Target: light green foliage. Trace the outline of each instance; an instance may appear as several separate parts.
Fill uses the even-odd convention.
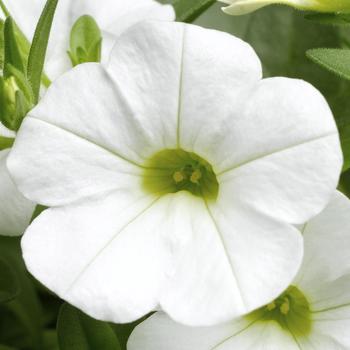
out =
[[[77,20],[73,26],[71,31],[70,40],[70,51],[68,52],[73,65],[74,66],[84,63],[91,62],[100,62],[101,58],[102,39],[102,35],[100,30],[95,20],[91,16],[85,15]]]
[[[312,322],[310,309],[308,300],[298,288],[294,286],[291,286],[276,299],[269,304],[257,310],[246,316],[250,320],[258,322],[274,321],[278,323],[284,331],[290,332],[295,336],[306,336],[312,331]]]
[[[350,49],[336,49],[321,48],[317,49],[307,50],[307,56],[312,60],[328,70],[338,75],[342,78],[350,80]]]
[[[143,185],[146,191],[157,194],[175,193],[181,191],[187,191],[196,196],[203,197],[210,200],[214,200],[217,198],[219,187],[215,174],[211,165],[196,154],[184,151],[180,149],[167,149],[157,153],[146,162],[143,177]]]
[[[60,350],[94,350],[98,349],[109,350],[121,350],[120,345],[116,336],[110,325],[107,323],[95,320],[76,309],[68,304],[64,304],[60,311],[57,328],[58,334],[58,338]]]
[[[316,22],[320,24],[329,25],[342,25],[346,26],[350,25],[350,14],[322,13],[311,13],[313,14],[309,14],[305,15],[305,18],[312,21]]]

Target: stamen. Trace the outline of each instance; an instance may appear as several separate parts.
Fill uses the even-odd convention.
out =
[[[285,300],[283,304],[280,307],[280,312],[285,315],[287,315],[289,313],[290,309],[290,302],[288,298],[283,299]]]
[[[176,171],[173,175],[173,180],[174,178],[175,183],[179,183],[183,181],[185,178],[184,174],[180,171]]]
[[[193,183],[198,184],[199,180],[201,179],[202,175],[201,171],[199,169],[195,169],[197,170],[194,170],[190,178],[190,181]]]
[[[271,311],[276,308],[276,306],[275,302],[271,302],[271,303],[267,305],[267,310],[270,311]]]

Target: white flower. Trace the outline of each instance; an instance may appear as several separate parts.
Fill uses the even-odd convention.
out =
[[[72,25],[81,15],[88,14],[94,16],[103,29],[103,46],[102,59],[107,60],[116,36],[132,25],[144,19],[153,19],[174,20],[174,11],[172,7],[161,5],[153,0],[137,0],[133,1],[127,0],[60,0],[55,18],[49,45],[45,69],[50,78],[56,78],[71,67],[71,63],[67,53],[69,46],[69,35]],[[0,235],[22,235],[32,216],[35,205],[20,194],[10,178],[5,165],[6,160],[9,149],[0,152],[0,223]],[[6,0],[7,8],[27,37],[31,40],[38,20],[47,0]],[[5,128],[0,122],[0,136],[16,137],[14,133],[2,133]]]
[[[230,319],[263,305],[282,292],[296,274],[302,260],[302,237],[291,224],[304,222],[322,210],[336,187],[342,160],[337,130],[328,105],[318,91],[303,81],[283,78],[261,79],[261,65],[250,45],[228,34],[185,24],[166,22],[147,22],[134,26],[119,38],[107,65],[93,63],[78,66],[58,79],[23,123],[8,161],[8,167],[20,190],[30,199],[50,207],[28,229],[22,242],[25,262],[32,274],[61,297],[96,318],[118,322],[130,321],[160,307],[177,320],[187,324],[210,324]]]
[[[22,234],[29,223],[33,213],[35,205],[30,201],[23,197],[23,196],[18,190],[9,175],[6,165],[7,156],[10,150],[9,148],[0,151],[0,235],[15,236]],[[0,137],[5,137],[10,139],[15,137],[15,133],[7,129],[0,122]]]
[[[102,60],[107,60],[116,36],[120,35],[124,30],[140,21],[149,19],[160,20],[174,20],[175,16],[173,7],[169,5],[162,5],[153,0],[60,0],[56,12],[50,39],[45,67],[45,71],[51,79],[55,79],[64,72],[72,67],[71,62],[68,55],[70,31],[75,21],[82,15],[91,15],[95,19],[102,30],[103,37],[102,56]],[[10,13],[29,40],[32,39],[38,20],[47,0],[3,0]]]
[[[340,193],[336,193],[327,208],[317,217],[313,219],[304,227],[305,253],[301,269],[288,292],[275,301],[245,317],[225,324],[209,328],[190,328],[176,323],[163,313],[157,313],[136,328],[129,339],[128,350],[227,350],[315,350],[345,350],[350,349],[350,259],[349,251],[350,241],[350,201]]]
[[[350,13],[350,4],[349,0],[217,0],[230,6],[223,8],[224,12],[231,15],[244,15],[269,5],[276,4],[282,4],[291,6],[297,9],[304,10],[323,12],[333,12]]]

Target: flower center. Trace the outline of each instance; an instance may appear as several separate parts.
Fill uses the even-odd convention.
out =
[[[206,199],[213,200],[217,198],[219,186],[216,176],[211,165],[201,157],[193,153],[187,152],[181,149],[167,149],[154,154],[144,165],[145,168],[143,176],[143,187],[149,192],[157,194],[174,193],[185,190],[196,196],[202,197]]]
[[[275,321],[285,330],[290,332],[296,336],[310,334],[312,323],[309,302],[301,291],[296,286],[290,286],[287,290],[276,299],[269,304],[247,315],[248,318],[255,321],[256,320],[260,322],[271,321]]]

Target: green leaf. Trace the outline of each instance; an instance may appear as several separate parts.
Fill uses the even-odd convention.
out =
[[[306,52],[307,57],[316,63],[334,73],[338,75],[342,78],[350,80],[350,50],[346,49],[313,49]]]
[[[215,0],[176,0],[173,4],[176,14],[176,20],[182,22],[191,22],[204,12],[207,8],[214,4]]]
[[[84,63],[89,62],[100,62],[101,58],[102,36],[100,29],[97,24],[93,17],[85,15],[79,18],[75,23],[72,28],[70,38],[70,50],[69,55],[71,59],[73,66]]]
[[[15,32],[15,26],[11,17],[7,17],[4,24],[4,75],[6,79],[9,76],[8,69],[7,70],[8,65],[12,65],[18,70],[23,73],[25,73],[25,67],[23,59],[17,42],[17,38]]]
[[[104,322],[98,321],[86,315],[77,309],[68,304],[64,304],[61,309],[58,319],[57,329],[59,346],[61,350],[94,350],[98,349],[109,350],[120,350],[120,346],[117,338],[109,324]]]
[[[29,54],[27,71],[28,79],[31,84],[35,98],[34,102],[37,103],[39,96],[40,88],[42,77],[46,54],[47,48],[53,20],[58,1],[59,0],[48,0],[45,6],[37,25],[32,43]]]
[[[324,13],[316,13],[314,14],[309,14],[304,17],[307,19],[321,24],[328,25],[341,25],[346,26],[350,25],[350,15],[348,14],[344,14]]]
[[[13,144],[15,139],[13,138],[11,138],[0,136],[0,151],[4,150],[5,149],[11,148]]]
[[[0,255],[11,267],[15,272],[19,282],[21,290],[18,296],[5,304],[0,304],[0,344],[19,349],[36,349],[40,349],[42,338],[42,312],[36,292],[24,264],[20,247],[20,238],[6,237],[0,236]]]
[[[14,270],[4,261],[0,259],[0,303],[4,303],[9,301],[13,299],[18,295],[20,291],[20,287],[19,282]]]
[[[1,18],[0,20],[0,69],[3,69],[4,61],[4,22]]]
[[[49,330],[44,332],[43,343],[42,350],[60,350],[58,344],[57,332],[53,330]]]

